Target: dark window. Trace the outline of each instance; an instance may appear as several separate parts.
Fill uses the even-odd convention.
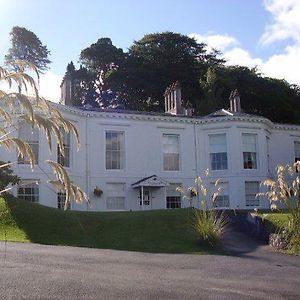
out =
[[[166,199],[167,204],[167,208],[181,208],[181,197],[179,196],[167,196]]]

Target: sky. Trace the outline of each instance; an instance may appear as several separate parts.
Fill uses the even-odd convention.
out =
[[[121,48],[125,51],[132,45],[133,41],[138,40],[146,34],[168,31],[176,32],[194,37],[198,42],[206,42],[208,49],[216,48],[222,51],[227,65],[241,65],[258,68],[262,75],[286,80],[292,84],[300,84],[300,0],[165,0],[63,0],[0,0],[0,65],[4,64],[3,60],[10,46],[10,32],[13,26],[20,26],[34,32],[51,53],[51,61],[50,70],[41,77],[40,84],[40,93],[50,101],[58,102],[60,97],[60,84],[68,63],[72,61],[78,66],[79,53],[102,37],[109,37],[115,46]]]

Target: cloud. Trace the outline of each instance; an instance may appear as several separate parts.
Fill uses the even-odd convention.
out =
[[[295,42],[300,44],[300,0],[264,0],[264,5],[266,10],[272,15],[272,22],[266,25],[265,31],[260,40],[263,45],[271,44],[278,41],[282,41],[286,40],[291,39]]]
[[[288,46],[283,53],[278,54],[270,56],[267,60],[263,60],[260,58],[252,57],[250,53],[244,49],[240,48],[234,48],[228,51],[223,54],[224,58],[227,60],[226,65],[239,65],[246,66],[250,68],[257,67],[263,76],[271,77],[280,79],[284,79],[290,83],[300,85],[299,68],[300,70],[300,47],[296,45],[292,46]]]
[[[228,48],[233,46],[238,45],[238,41],[233,37],[228,35],[212,34],[203,35],[195,33],[193,33],[188,36],[192,38],[193,38],[199,43],[203,43],[207,44],[208,50],[209,51],[213,49],[213,48],[219,50],[223,51]]]
[[[228,35],[210,34],[203,35],[195,33],[189,35],[190,37],[194,37],[198,42],[203,42],[207,43],[209,49],[215,48],[223,52],[222,56],[226,61],[226,65],[237,65],[246,66],[250,68],[257,67],[260,72],[265,76],[288,80],[289,83],[300,85],[299,68],[300,70],[300,43],[295,43],[286,47],[282,53],[275,54],[264,60],[264,59],[252,56],[249,51],[240,46],[239,41],[234,37]]]
[[[41,74],[40,83],[40,90],[39,88],[40,95],[49,100],[53,102],[59,102],[60,98],[60,85],[62,81],[62,76],[56,74],[51,71],[48,71],[48,72],[42,75]]]
[[[228,65],[238,65],[247,66],[251,68],[262,64],[263,60],[259,58],[255,58],[251,57],[250,53],[247,51],[241,48],[236,47],[234,48],[229,50],[225,52],[224,52],[223,56],[227,62],[225,63]]]
[[[288,46],[283,53],[272,56],[265,61],[259,68],[266,76],[273,77],[286,80],[290,83],[300,85],[299,68],[300,70],[300,46]]]

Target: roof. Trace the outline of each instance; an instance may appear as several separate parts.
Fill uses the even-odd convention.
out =
[[[155,116],[166,116],[174,118],[178,117],[186,119],[190,119],[199,120],[211,118],[221,117],[242,116],[247,117],[268,119],[262,116],[258,115],[243,113],[231,112],[230,110],[226,109],[221,109],[207,115],[202,116],[196,115],[192,116],[182,115],[176,115],[168,113],[163,112],[145,111],[128,110],[124,109],[104,109],[100,108],[80,107],[75,107],[78,109],[84,111],[111,113],[123,114],[127,114],[131,115],[132,114]]]
[[[178,122],[191,123],[204,124],[211,123],[215,123],[225,121],[242,121],[258,123],[263,123],[272,128],[275,126],[284,127],[288,126],[290,130],[291,129],[295,130],[300,131],[300,126],[291,124],[277,124],[262,116],[258,115],[232,112],[227,109],[222,109],[208,115],[204,116],[195,116],[177,115],[173,115],[168,113],[156,112],[138,111],[118,109],[109,109],[93,108],[91,109],[83,107],[75,107],[51,102],[51,104],[58,109],[61,109],[67,112],[88,117],[96,117],[100,116],[105,117],[123,119],[145,120],[166,121],[170,121],[174,120],[177,124]]]
[[[163,187],[167,185],[169,183],[161,178],[160,178],[156,175],[151,175],[151,176],[143,178],[140,180],[136,182],[131,185],[133,188],[142,187]]]
[[[227,116],[241,116],[252,117],[256,117],[265,118],[265,117],[257,115],[244,113],[242,112],[233,112],[227,109],[222,109],[218,110],[203,117],[206,118],[222,117]]]

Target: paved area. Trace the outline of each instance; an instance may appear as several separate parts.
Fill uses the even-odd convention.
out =
[[[227,256],[153,254],[133,252],[66,247],[32,244],[10,243],[6,245],[2,242],[0,246],[0,299],[300,299],[300,257],[288,256],[271,252],[267,247],[258,248],[254,245],[252,249],[245,249]],[[228,248],[234,239],[232,234],[228,241]]]
[[[226,250],[229,255],[240,256],[247,256],[256,257],[271,256],[274,251],[267,245],[262,244],[255,240],[250,238],[249,236],[237,230],[236,227],[229,227],[225,233],[223,239],[223,246]]]

